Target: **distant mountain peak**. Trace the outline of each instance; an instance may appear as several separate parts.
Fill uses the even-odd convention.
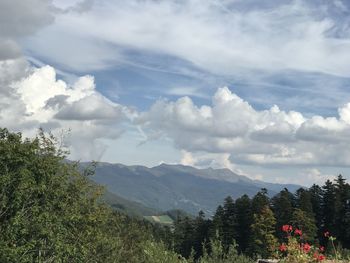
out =
[[[236,199],[245,194],[252,196],[262,188],[268,189],[270,195],[274,195],[287,185],[274,184],[252,180],[245,176],[239,175],[228,169],[224,168],[219,169],[211,168],[206,168],[200,169],[190,166],[179,164],[169,164],[163,163],[157,166],[151,168],[137,165],[129,166],[121,164],[117,164],[99,163],[96,168],[96,174],[91,179],[105,186],[109,191],[124,198],[141,203],[147,207],[154,208],[158,210],[181,209],[195,215],[200,209],[209,213],[213,213],[218,205],[229,195]],[[291,191],[296,190],[299,186],[288,185]]]

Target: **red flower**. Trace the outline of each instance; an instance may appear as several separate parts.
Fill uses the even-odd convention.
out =
[[[327,237],[331,236],[330,235],[329,231],[325,231],[327,232],[324,232],[324,236]]]
[[[282,227],[282,231],[284,232],[288,232],[287,233],[292,231],[293,229],[291,225],[283,225]]]
[[[303,250],[306,254],[307,253],[310,251],[311,247],[308,243],[305,243],[303,246]]]
[[[294,234],[297,235],[302,236],[302,231],[299,229],[295,229]]]
[[[326,259],[326,257],[322,254],[318,254],[316,251],[313,256],[317,261],[322,261]]]
[[[326,257],[324,255],[320,254],[317,259],[317,260],[322,261],[326,259]]]
[[[324,252],[325,249],[324,246],[320,246],[319,250],[322,252]]]
[[[283,252],[287,250],[287,247],[284,243],[280,245],[279,250]]]

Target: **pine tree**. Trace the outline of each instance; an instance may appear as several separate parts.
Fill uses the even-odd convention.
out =
[[[336,193],[334,184],[329,180],[328,179],[323,187],[322,185],[322,215],[323,219],[322,228],[322,233],[326,232],[327,231],[331,233],[333,236],[337,232],[336,229],[337,229],[335,217],[336,213],[335,202],[336,204]]]
[[[284,236],[282,232],[280,230],[283,225],[290,224],[292,223],[294,196],[285,188],[286,189],[282,190],[279,194],[272,198],[271,202],[273,211],[276,218],[276,225],[277,235],[280,241],[281,240],[282,240]]]
[[[229,195],[224,201],[223,212],[222,223],[223,221],[222,242],[225,249],[228,249],[231,244],[233,243],[236,238],[237,235],[235,231],[236,227],[236,210],[234,200]]]
[[[301,188],[297,190],[295,195],[296,207],[305,212],[308,216],[313,217],[315,217],[312,204],[312,198],[311,193],[307,190],[303,188]]]
[[[252,202],[252,213],[255,214],[259,214],[264,207],[269,206],[269,202],[270,202],[268,195],[267,189],[265,188],[263,188],[253,197]]]
[[[317,240],[317,229],[315,215],[313,211],[312,200],[312,196],[310,192],[303,188],[301,188],[296,191],[295,197],[296,195],[296,204],[297,208],[293,212],[292,225],[302,230],[304,234],[303,233],[303,238],[307,241],[313,243]]]
[[[276,250],[277,244],[277,240],[275,236],[275,228],[276,220],[272,211],[268,206],[264,206],[259,214],[254,214],[254,220],[251,229],[252,233],[251,238],[252,242],[251,242],[249,250],[250,250],[250,254],[254,254],[264,258],[270,257],[272,253]]]
[[[323,235],[323,234],[321,230],[323,222],[322,203],[322,198],[323,192],[321,187],[315,184],[309,188],[310,197],[311,199],[312,209],[315,216],[315,219],[316,225],[318,229],[318,234],[319,240]]]
[[[217,234],[219,238],[222,239],[223,227],[224,227],[223,224],[224,211],[222,206],[220,205],[219,205],[216,210],[215,214],[214,214],[211,226],[209,231],[210,238],[213,239],[217,237]]]
[[[247,250],[249,243],[249,238],[251,234],[251,230],[250,227],[253,221],[253,217],[250,198],[246,195],[243,195],[243,196],[237,199],[235,203],[236,209],[236,223],[237,221],[235,233],[236,232],[237,233],[237,237],[236,239],[238,246],[239,251],[244,252]]]
[[[194,254],[195,259],[198,259],[203,253],[203,246],[208,247],[208,243],[210,238],[209,235],[209,231],[211,223],[211,221],[205,218],[205,215],[203,211],[199,211],[198,215],[194,221],[194,227],[195,227],[194,231],[194,235],[193,239],[194,239],[193,247],[195,255]]]
[[[336,233],[335,233],[338,239],[344,247],[349,248],[350,244],[349,235],[350,229],[349,231],[350,226],[349,222],[350,220],[349,216],[350,214],[350,188],[345,179],[339,174],[335,182],[335,191],[336,197],[335,210],[336,214],[335,215]]]
[[[315,243],[315,242],[317,235],[317,228],[315,223],[315,219],[306,212],[298,208],[294,209],[291,222],[294,227],[299,229],[302,230],[302,240],[311,243]]]
[[[187,258],[191,255],[191,252],[194,245],[195,230],[195,226],[194,222],[191,218],[187,217],[183,218],[180,218],[175,222],[174,227],[174,248],[175,252],[176,252]]]

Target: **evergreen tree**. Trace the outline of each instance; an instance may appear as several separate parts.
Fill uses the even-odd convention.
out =
[[[310,197],[311,199],[312,209],[315,216],[315,219],[316,225],[318,229],[318,234],[319,240],[323,235],[323,234],[321,230],[323,222],[322,203],[322,198],[323,192],[321,187],[315,184],[309,188]]]
[[[224,224],[223,226],[224,208],[220,205],[219,205],[216,210],[215,214],[214,214],[209,234],[211,239],[217,238],[215,237],[218,235],[220,239],[222,236]]]
[[[299,229],[302,230],[302,234],[303,233],[301,238],[304,242],[315,243],[317,235],[317,228],[315,223],[315,219],[306,212],[298,208],[296,208],[293,213],[291,222],[294,227]]]
[[[335,192],[336,196],[335,211],[336,212],[335,217],[336,231],[335,235],[336,235],[338,239],[344,247],[349,248],[350,244],[349,236],[350,232],[349,227],[350,229],[350,217],[349,219],[350,211],[350,188],[345,179],[339,174],[335,182]]]
[[[174,248],[176,252],[187,258],[191,255],[192,250],[194,246],[195,230],[195,225],[194,220],[193,220],[188,217],[182,218],[181,217],[175,222],[174,227]]]
[[[251,236],[252,240],[250,248],[250,254],[254,254],[259,256],[263,258],[269,258],[276,249],[277,245],[277,240],[275,236],[275,228],[276,220],[272,211],[268,206],[264,206],[259,214],[254,214],[254,219],[253,223],[251,227],[252,234]]]
[[[337,232],[336,219],[335,220],[336,210],[335,206],[336,200],[336,196],[335,187],[333,183],[329,180],[327,180],[322,188],[322,215],[323,219],[322,228],[322,233],[326,232],[327,231],[331,233],[333,236]]]
[[[244,252],[247,250],[249,243],[249,238],[251,234],[251,230],[250,227],[253,221],[253,217],[250,198],[246,195],[243,195],[243,196],[237,199],[235,203],[236,209],[236,222],[237,222],[235,231],[237,234],[236,240],[237,242],[239,251]]]
[[[224,248],[228,249],[231,244],[233,243],[236,238],[237,234],[235,231],[236,227],[236,210],[234,201],[229,195],[224,201],[222,221],[223,225],[221,236],[221,238]]]
[[[315,215],[313,209],[312,200],[312,196],[310,192],[303,188],[301,188],[296,191],[295,197],[296,195],[296,204],[297,208],[294,209],[292,221],[292,225],[302,230],[303,232],[303,239],[309,242],[314,243],[317,238],[317,229]]]
[[[252,213],[255,214],[259,214],[262,210],[264,208],[269,205],[270,199],[269,201],[268,193],[266,188],[263,188],[253,197],[252,202]]]
[[[193,248],[195,253],[195,259],[198,259],[203,253],[203,246],[208,248],[208,243],[210,238],[209,235],[209,230],[211,225],[211,221],[207,219],[205,219],[205,215],[203,211],[200,211],[194,222],[195,229],[194,240]]]
[[[305,212],[308,216],[313,217],[315,217],[312,204],[312,198],[311,193],[307,190],[303,188],[301,188],[297,190],[295,195],[296,207]]]
[[[293,194],[288,191],[286,188],[279,193],[279,194],[272,198],[271,202],[273,211],[276,218],[276,225],[277,237],[281,240],[282,240],[284,236],[282,232],[280,231],[282,226],[287,224],[291,224],[292,222],[293,208],[294,198]]]

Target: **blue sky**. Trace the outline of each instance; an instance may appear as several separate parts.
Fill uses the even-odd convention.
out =
[[[17,122],[1,117],[0,123],[32,136],[39,125],[58,133],[70,129],[67,141],[72,153],[71,157],[84,160],[95,159],[112,162],[153,166],[162,162],[187,164],[199,167],[225,167],[253,178],[276,182],[292,182],[306,185],[349,172],[350,153],[348,149],[350,128],[350,2],[338,0],[296,1],[217,0],[121,1],[102,0],[68,1],[30,0],[24,4],[17,0],[4,2],[4,27],[0,31],[0,75],[4,91],[13,95],[3,98],[3,105],[10,104],[17,95],[17,110],[8,109],[22,121]],[[11,13],[21,17],[22,21],[11,18]],[[6,23],[11,23],[12,31],[5,29]]]

